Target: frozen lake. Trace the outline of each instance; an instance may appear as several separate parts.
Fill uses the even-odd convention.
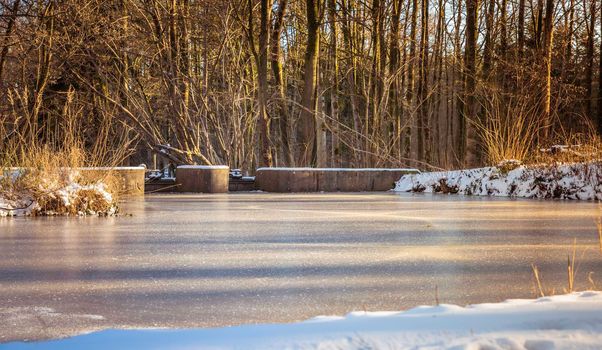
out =
[[[561,292],[566,283],[567,255],[572,253],[573,239],[577,240],[577,284],[580,289],[589,287],[587,276],[591,270],[599,288],[602,283],[602,264],[595,222],[601,211],[595,202],[517,200],[451,196],[380,193],[352,194],[288,194],[238,193],[226,195],[155,195],[122,204],[122,212],[130,215],[111,218],[0,218],[0,341],[51,338],[104,328],[145,327],[212,327],[246,323],[289,322],[326,314],[344,314],[353,310],[399,310],[422,304],[434,304],[437,293],[440,302],[460,304],[501,301],[508,298],[535,297],[531,263],[538,265],[546,287]]]

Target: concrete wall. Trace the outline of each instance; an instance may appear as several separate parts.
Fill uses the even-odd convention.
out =
[[[229,166],[178,166],[176,170],[176,183],[178,186],[173,190],[180,192],[209,193],[224,193],[228,192],[229,171]]]
[[[268,192],[351,192],[378,191],[387,191],[393,189],[396,181],[400,179],[402,175],[420,172],[415,169],[353,169],[345,168],[341,169],[333,168],[259,168],[256,172],[256,189]]]
[[[79,168],[80,173],[84,178],[88,178],[92,180],[101,179],[113,182],[112,184],[117,190],[120,195],[135,196],[144,195],[144,190],[145,168],[141,167],[99,167],[95,168]],[[111,175],[108,178],[107,175]]]
[[[145,194],[158,193],[172,193],[177,191],[177,187],[175,179],[170,179],[168,180],[153,180],[145,182]]]

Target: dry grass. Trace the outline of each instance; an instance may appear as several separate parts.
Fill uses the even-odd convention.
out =
[[[579,268],[577,261],[581,261],[583,257],[588,250],[587,248],[584,249],[578,260],[577,254],[577,242],[575,238],[573,242],[572,252],[567,257],[567,285],[564,289],[564,293],[570,293],[575,291],[575,284],[577,272]],[[540,273],[537,267],[532,264],[533,275],[537,286],[537,294],[540,296],[550,295],[554,293],[553,290],[546,292],[543,286]],[[598,241],[599,247],[598,251],[602,255],[602,205],[597,206],[600,211],[599,216],[595,221],[597,229]],[[589,284],[591,290],[596,290],[597,286],[593,277],[593,271],[590,271],[587,275],[587,281]]]
[[[598,204],[598,209],[600,209],[600,215],[596,221],[596,225],[598,228],[598,240],[600,252],[601,255],[602,253],[602,205]]]
[[[584,248],[580,256],[577,258],[577,241],[574,239],[571,253],[567,255],[567,268],[566,275],[567,281],[566,287],[562,288],[563,293],[571,293],[576,291],[576,278],[580,263],[588,250],[588,248]],[[534,281],[534,289],[537,297],[542,297],[555,294],[555,289],[546,288],[544,285],[541,273],[536,265],[531,264]],[[586,279],[589,284],[591,290],[596,290],[597,288],[593,276],[593,272],[591,271],[587,274]],[[597,223],[598,229],[598,234],[600,241],[600,253],[602,253],[602,226],[599,218]]]
[[[537,115],[536,105],[530,100],[521,96],[512,97],[508,96],[502,96],[494,90],[490,90],[483,98],[482,106],[485,122],[476,126],[480,133],[483,144],[484,151],[490,164],[497,164],[506,160],[517,160],[523,162],[532,154],[538,131],[541,127],[541,123]]]
[[[565,290],[566,293],[571,293],[574,291],[575,287],[575,280],[576,270],[575,266],[576,256],[576,239],[574,239],[572,256],[570,255],[567,256],[567,287]]]
[[[102,172],[88,172],[84,175],[80,174],[79,168],[100,166],[109,167],[117,166],[128,156],[131,142],[126,138],[120,141],[117,146],[108,138],[110,124],[102,125],[99,134],[105,137],[99,137],[93,145],[84,146],[83,131],[76,125],[79,117],[76,113],[70,113],[66,106],[61,132],[42,134],[42,128],[29,117],[14,117],[11,122],[0,122],[0,198],[24,205],[28,203],[36,203],[38,207],[31,212],[32,215],[74,215],[90,213],[108,213],[115,204],[118,193],[115,178],[110,171]],[[103,194],[105,190],[111,194],[111,201]]]
[[[537,294],[538,297],[543,297],[547,294],[545,289],[544,288],[542,280],[538,267],[534,264],[531,265],[535,282]]]
[[[8,164],[17,166],[5,167],[4,173],[9,176],[3,176],[0,180],[0,198],[7,199],[26,206],[35,202],[36,207],[31,210],[31,215],[64,215],[105,214],[114,211],[118,193],[113,185],[114,178],[110,171],[92,176],[88,175],[81,175],[77,169],[85,164],[85,152],[79,147],[73,146],[68,148],[56,151],[48,147],[30,148],[27,153],[20,154],[17,160]],[[110,197],[105,196],[104,189],[110,193]]]
[[[602,142],[597,134],[593,125],[590,125],[588,131],[584,133],[564,134],[557,135],[556,137],[548,142],[546,146],[534,151],[527,161],[532,163],[541,164],[568,163],[579,163],[597,161],[602,160]],[[550,147],[553,145],[560,145],[564,147]]]
[[[495,165],[508,160],[517,160],[525,164],[543,164],[589,162],[602,160],[602,141],[597,131],[597,127],[590,118],[582,117],[577,130],[564,130],[561,122],[547,139],[540,138],[546,125],[543,123],[539,109],[539,101],[527,91],[520,91],[513,94],[503,94],[497,87],[482,85],[480,89],[479,99],[482,113],[481,121],[471,121],[478,131],[483,144],[483,151],[489,164]],[[561,145],[567,147],[551,147]]]

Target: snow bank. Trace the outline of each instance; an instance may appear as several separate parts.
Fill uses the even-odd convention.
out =
[[[72,215],[84,216],[89,215],[114,215],[117,211],[116,203],[106,184],[100,182],[85,184],[78,182],[80,172],[63,170],[58,174],[52,174],[52,176],[44,177],[38,174],[34,175],[23,173],[5,172],[0,178],[0,217],[13,216],[39,216]],[[33,180],[26,178],[33,175]]]
[[[565,164],[546,166],[524,166],[520,165],[508,166],[513,163],[506,163],[499,166],[456,171],[438,172],[405,175],[397,182],[394,191],[403,192],[454,193],[469,195],[480,195],[503,196],[533,198],[550,198],[592,200],[602,200],[602,162]]]
[[[301,323],[274,325],[252,325],[214,329],[168,330],[110,330],[59,340],[35,343],[10,343],[3,346],[7,349],[236,349],[527,349],[602,349],[602,292],[582,292],[533,300],[514,300],[493,304],[484,304],[462,307],[453,305],[423,306],[403,312],[354,312],[343,317],[331,316],[318,317]]]

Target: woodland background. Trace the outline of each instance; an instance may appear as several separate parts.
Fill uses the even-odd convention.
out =
[[[596,0],[125,0],[113,1],[89,0],[42,1],[26,0],[0,0],[0,153],[24,148],[34,142],[58,149],[75,140],[101,160],[126,149],[132,152],[124,163],[150,163],[154,153],[166,162],[181,164],[225,164],[248,171],[258,166],[386,167],[415,166],[422,169],[453,168],[495,163],[505,159],[528,160],[539,148],[558,143],[577,144],[596,140],[602,128],[602,62],[600,58],[602,4]]]

